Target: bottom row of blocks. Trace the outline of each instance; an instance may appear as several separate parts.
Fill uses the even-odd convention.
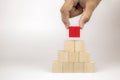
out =
[[[77,62],[61,62],[55,61],[52,66],[52,71],[55,73],[74,73],[72,72],[77,73],[86,73],[86,72],[90,73],[95,72],[94,62],[83,62],[85,63]]]

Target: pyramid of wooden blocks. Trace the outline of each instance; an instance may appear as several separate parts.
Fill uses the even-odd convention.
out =
[[[90,54],[89,52],[85,50],[85,42],[81,40],[80,41],[70,40],[66,40],[64,43],[64,50],[62,51],[58,51],[58,60],[55,60],[52,65],[52,72],[55,73],[90,73],[95,72],[95,66],[94,62],[90,61]]]

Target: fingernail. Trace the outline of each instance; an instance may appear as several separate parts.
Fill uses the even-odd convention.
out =
[[[67,23],[66,28],[67,30],[69,26],[69,25]]]
[[[68,28],[68,26],[64,26],[66,27],[67,30]]]
[[[84,25],[84,23],[80,25],[81,29],[83,29]]]

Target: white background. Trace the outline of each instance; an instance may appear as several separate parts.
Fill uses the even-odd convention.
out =
[[[86,80],[119,80],[120,78],[119,73],[120,75],[120,19],[120,0],[103,0],[100,4],[96,9],[93,14],[90,21],[86,24],[84,28],[81,32],[81,36],[80,40],[84,40],[86,43],[86,48],[91,54],[91,60],[95,61],[96,63],[96,73],[92,74],[53,74],[51,73],[51,69],[52,61],[57,59],[57,54],[58,50],[63,50],[64,41],[69,39],[68,34],[68,30],[66,30],[61,20],[60,9],[62,5],[64,2],[64,0],[0,0],[0,80],[71,80],[75,79],[76,80],[81,80],[79,79]],[[78,21],[80,17],[79,15],[78,17],[71,19],[71,25],[78,25]]]

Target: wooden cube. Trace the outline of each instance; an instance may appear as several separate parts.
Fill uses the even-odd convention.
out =
[[[89,62],[90,60],[90,56],[89,52],[85,51],[83,52],[79,52],[79,62]]]
[[[55,73],[62,73],[62,62],[54,61],[52,65],[52,72]]]
[[[77,52],[69,52],[68,56],[69,54],[68,59],[68,61],[71,62],[79,62],[79,53]]]
[[[84,69],[86,73],[91,73],[95,72],[95,63],[93,62],[87,62],[89,63],[85,63],[84,67],[85,65]]]
[[[61,62],[68,62],[68,52],[62,51],[58,51],[58,61]]]
[[[85,51],[85,42],[81,40],[76,40],[75,43],[75,52],[78,52]]]
[[[74,64],[74,72],[77,73],[84,72],[84,63],[76,62]]]
[[[75,51],[74,48],[75,43],[74,45],[74,40],[66,40],[64,43],[64,50],[68,52],[74,52]]]
[[[75,71],[73,71],[74,65],[74,63],[72,62],[63,62],[63,73],[71,73]]]

